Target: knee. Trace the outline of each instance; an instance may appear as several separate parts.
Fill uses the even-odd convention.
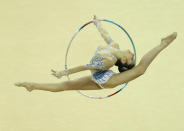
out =
[[[60,82],[62,83],[57,83],[54,88],[51,88],[53,89],[49,91],[53,92],[58,92],[67,90],[68,84],[68,82]]]
[[[71,81],[65,81],[61,83],[61,87],[63,91],[68,90],[74,90],[76,85],[75,86],[75,81],[73,80],[69,80]]]
[[[138,68],[139,68],[137,72],[139,75],[143,75],[146,71],[146,68],[143,63],[139,63]]]

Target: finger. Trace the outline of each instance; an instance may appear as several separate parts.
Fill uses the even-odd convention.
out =
[[[57,72],[55,70],[51,69],[52,72]]]
[[[57,74],[54,74],[55,77],[58,77]]]
[[[50,70],[55,73],[56,73],[56,71],[52,69]]]
[[[55,75],[57,74],[53,73],[50,75],[57,76]]]
[[[95,14],[93,19],[96,19],[96,15]]]
[[[54,76],[56,75],[52,74],[50,74]]]
[[[52,75],[54,74],[49,74]]]

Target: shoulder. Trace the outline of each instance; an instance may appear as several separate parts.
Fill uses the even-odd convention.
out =
[[[118,43],[113,41],[110,45],[109,43],[109,45],[117,49],[121,49],[119,48],[119,44]]]

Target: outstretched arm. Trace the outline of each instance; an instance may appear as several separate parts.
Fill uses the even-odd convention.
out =
[[[53,75],[58,78],[62,78],[60,77],[64,76],[76,73],[82,71],[87,70],[84,65],[80,66],[79,66],[64,70],[60,71],[56,71],[52,69],[51,68],[52,74]]]
[[[97,64],[88,64],[75,67],[61,71],[56,71],[52,69],[51,72],[52,70],[52,75],[56,76],[58,78],[62,78],[60,77],[68,75],[83,71],[88,70],[105,70],[110,68],[114,65],[113,61],[106,59],[103,60],[98,62],[95,63]]]
[[[108,45],[109,44],[113,42],[113,41],[109,34],[102,26],[100,22],[96,24],[99,24],[96,26],[102,37],[105,41]]]
[[[113,41],[108,32],[102,27],[101,23],[96,17],[96,15],[94,15],[94,23],[96,26],[101,35],[107,44],[108,44],[118,49],[119,49],[119,45]]]

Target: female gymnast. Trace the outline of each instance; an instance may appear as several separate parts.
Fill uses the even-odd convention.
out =
[[[101,23],[94,14],[93,22],[96,27],[107,44],[106,46],[99,46],[96,51],[90,62],[88,64],[82,65],[72,68],[66,70],[58,71],[51,69],[52,74],[50,75],[53,75],[59,79],[63,76],[70,75],[81,71],[90,70],[92,75],[82,77],[77,79],[64,81],[63,82],[55,83],[45,83],[25,82],[21,82],[15,83],[15,85],[21,87],[25,87],[28,91],[37,90],[43,90],[47,91],[56,92],[71,90],[98,90],[103,88],[108,89],[112,88],[130,81],[144,74],[148,67],[158,54],[169,45],[170,45],[170,43],[176,39],[177,35],[177,33],[175,32],[168,36],[162,39],[161,38],[161,43],[146,53],[142,58],[139,63],[135,66],[134,65],[134,54],[129,50],[120,50],[118,43],[114,42],[111,38],[106,30],[102,27]],[[118,66],[119,73],[116,73],[109,69],[114,66]]]

